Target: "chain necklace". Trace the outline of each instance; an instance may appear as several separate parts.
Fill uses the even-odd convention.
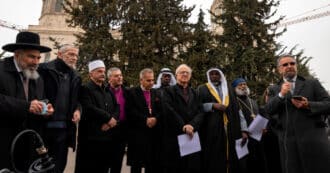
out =
[[[252,103],[249,97],[247,97],[248,102],[249,100],[249,105],[251,106],[249,106],[242,100],[238,97],[237,98],[239,102],[240,107],[242,110],[241,104],[243,104],[251,113],[251,115],[250,115],[253,119],[257,116],[254,114]]]

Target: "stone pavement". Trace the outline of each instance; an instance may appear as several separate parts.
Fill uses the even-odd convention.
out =
[[[73,153],[71,148],[69,149],[68,160],[67,165],[65,170],[64,173],[74,173],[75,157],[76,156],[74,151]],[[129,173],[130,167],[126,165],[126,157],[124,157],[122,166],[123,166],[121,173]]]

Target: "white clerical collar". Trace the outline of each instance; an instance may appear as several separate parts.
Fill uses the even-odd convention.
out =
[[[146,90],[141,84],[140,86],[143,92],[144,91],[149,91],[151,90]]]

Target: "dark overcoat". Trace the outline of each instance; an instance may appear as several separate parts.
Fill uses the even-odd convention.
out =
[[[179,84],[165,88],[164,97],[163,95],[164,105],[164,114],[163,121],[164,119],[162,146],[162,163],[164,167],[184,169],[183,172],[198,172],[200,169],[200,152],[195,153],[182,157],[181,158],[180,154],[177,136],[183,134],[183,126],[189,124],[193,126],[195,132],[199,132],[199,127],[203,120],[203,114],[201,102],[198,98],[196,91],[192,88],[188,86],[188,101],[186,101],[183,94],[183,88]]]
[[[43,82],[41,78],[34,80],[29,80],[29,97],[30,98],[26,99],[22,82],[21,77],[16,68],[12,57],[4,59],[0,61],[0,136],[1,140],[0,145],[0,170],[3,168],[7,168],[12,169],[10,162],[9,152],[12,141],[15,136],[21,131],[28,128],[36,130],[38,133],[42,133],[42,129],[44,124],[44,119],[42,116],[29,113],[30,101],[36,99],[40,100],[44,98],[43,87]],[[26,148],[29,150],[34,151],[35,148]],[[21,153],[20,157],[26,157]]]
[[[81,85],[81,78],[77,72],[73,70],[70,70],[71,81],[70,82],[70,93],[67,97],[68,100],[69,98],[69,110],[66,116],[67,116],[67,128],[66,128],[68,136],[69,141],[68,142],[68,147],[72,147],[74,151],[75,150],[76,142],[76,133],[77,129],[76,125],[72,120],[73,114],[76,109],[80,109],[80,106],[78,100],[78,96]],[[63,61],[63,60],[57,58],[57,59],[54,60],[49,62],[40,64],[38,71],[43,78],[44,79],[45,93],[46,97],[49,101],[51,103],[55,106],[58,90],[60,83],[60,76],[63,75],[57,68],[58,68],[59,64],[61,64],[65,65]],[[53,108],[56,110],[56,107]]]
[[[278,117],[283,127],[279,134],[280,149],[283,171],[288,169],[288,172],[321,173],[330,173],[330,145],[326,133],[326,125],[323,120],[323,115],[328,114],[330,105],[329,95],[325,89],[321,85],[318,80],[312,79],[308,79],[298,76],[295,83],[294,95],[300,95],[307,98],[309,103],[309,109],[297,109],[291,102],[291,93],[288,93],[284,98],[278,97],[283,80],[276,85],[271,86],[269,89],[269,102],[266,104],[265,109],[270,116],[278,114]]]
[[[147,164],[153,164],[159,160],[159,147],[160,143],[159,128],[159,113],[160,99],[157,94],[156,89],[151,89],[151,113],[149,112],[149,108],[147,104],[144,96],[143,91],[140,86],[131,88],[127,102],[129,108],[127,113],[128,129],[128,143],[127,164],[133,166],[144,166]],[[148,117],[155,117],[157,120],[156,126],[149,128],[146,123]]]
[[[81,120],[79,123],[78,141],[76,165],[75,173],[89,171],[94,166],[105,167],[111,165],[110,161],[113,156],[111,153],[112,149],[113,136],[112,129],[105,131],[101,130],[102,125],[108,123],[112,117],[118,121],[119,117],[119,107],[115,97],[112,93],[108,88],[98,86],[94,82],[90,81],[86,85],[82,86],[80,96],[80,100],[82,107],[82,113]]]
[[[227,172],[227,168],[229,165],[229,172],[234,173],[239,172],[238,169],[239,168],[238,161],[235,149],[235,140],[241,138],[240,118],[238,112],[239,108],[236,100],[232,90],[228,87],[229,95],[229,104],[225,112],[227,115],[229,121],[228,128],[228,133],[229,155],[229,160],[227,163],[226,152],[226,143],[227,139],[225,132],[223,118],[223,111],[214,110],[211,112],[206,112],[204,117],[204,121],[201,127],[202,148],[203,160],[202,158],[203,168],[203,172],[209,173],[220,172]],[[201,85],[198,89],[199,96],[202,103],[218,103],[212,94],[211,94],[206,85]]]

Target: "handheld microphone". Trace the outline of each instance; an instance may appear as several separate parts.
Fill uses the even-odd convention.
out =
[[[290,83],[290,94],[292,95],[294,91],[293,89],[294,87],[294,80],[293,79],[289,77],[285,77],[285,80]],[[288,97],[288,93],[286,93],[285,95],[286,99]]]

